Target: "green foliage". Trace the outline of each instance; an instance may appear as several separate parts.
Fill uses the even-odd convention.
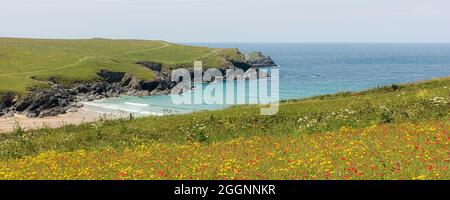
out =
[[[207,141],[208,139],[208,138],[202,130],[201,132],[199,132],[196,136],[196,141],[202,143]]]
[[[380,119],[382,123],[390,123],[394,120],[393,113],[392,111],[387,108],[383,106],[380,109],[381,113],[380,111]]]
[[[16,119],[14,117],[13,124],[14,128],[13,135],[17,137],[22,137],[25,132],[23,128],[21,127],[20,122]]]

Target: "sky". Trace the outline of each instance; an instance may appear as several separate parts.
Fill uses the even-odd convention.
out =
[[[63,38],[91,38],[95,37],[125,39],[157,39],[175,42],[450,42],[450,0],[445,0],[0,0],[0,37]]]

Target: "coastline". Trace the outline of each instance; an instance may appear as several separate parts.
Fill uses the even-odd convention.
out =
[[[20,95],[12,91],[5,91],[0,94],[0,117],[5,116],[10,117],[14,115],[22,115],[31,118],[45,118],[51,116],[57,116],[82,107],[82,102],[125,96],[154,96],[167,95],[171,93],[181,94],[187,88],[175,88],[182,80],[173,81],[171,77],[172,70],[162,70],[162,63],[146,61],[140,61],[133,64],[139,65],[143,68],[156,74],[155,80],[144,80],[131,73],[125,72],[118,72],[102,69],[95,75],[101,78],[92,82],[76,83],[66,87],[54,78],[42,79],[32,76],[33,80],[47,83],[49,87],[38,88],[31,90],[25,95]],[[246,58],[242,61],[226,59],[229,65],[215,68],[222,73],[224,79],[235,79],[238,74],[234,74],[234,69],[242,69],[245,73],[241,75],[243,79],[257,79],[270,76],[258,69],[265,66],[279,66],[269,57],[257,52],[257,56],[250,58]],[[192,81],[195,82],[195,69],[187,69]],[[207,69],[201,69],[202,76],[206,73]],[[242,53],[236,50],[239,55]],[[230,75],[228,70],[232,70]]]
[[[95,122],[101,118],[112,119],[117,119],[124,116],[115,115],[109,114],[105,114],[93,111],[83,107],[78,109],[74,112],[72,112],[55,116],[50,116],[42,118],[30,118],[23,115],[15,114],[14,117],[6,118],[0,118],[0,134],[5,134],[13,132],[15,128],[15,124],[19,123],[21,128],[25,130],[33,130],[43,128],[59,128],[65,125],[78,125],[84,123]]]

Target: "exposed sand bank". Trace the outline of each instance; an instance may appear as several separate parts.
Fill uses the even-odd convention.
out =
[[[117,115],[107,115],[93,111],[83,108],[81,108],[76,111],[78,112],[73,112],[66,114],[56,116],[41,118],[29,118],[25,116],[21,115],[16,115],[10,118],[0,118],[0,133],[6,133],[14,131],[16,124],[19,123],[21,128],[25,130],[29,130],[42,128],[46,127],[53,128],[57,128],[67,124],[80,124],[88,122],[94,122],[102,118],[112,119],[122,117]]]

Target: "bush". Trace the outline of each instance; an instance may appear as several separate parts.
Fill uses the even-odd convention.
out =
[[[208,139],[208,137],[206,136],[204,132],[199,132],[196,136],[196,141],[202,143],[207,141]]]
[[[401,89],[401,86],[397,85],[398,84],[393,84],[391,87],[393,91],[396,91]]]
[[[393,117],[393,112],[391,110],[384,106],[383,106],[379,109],[381,109],[380,116],[380,121],[383,123],[389,123],[393,122],[394,118]]]

